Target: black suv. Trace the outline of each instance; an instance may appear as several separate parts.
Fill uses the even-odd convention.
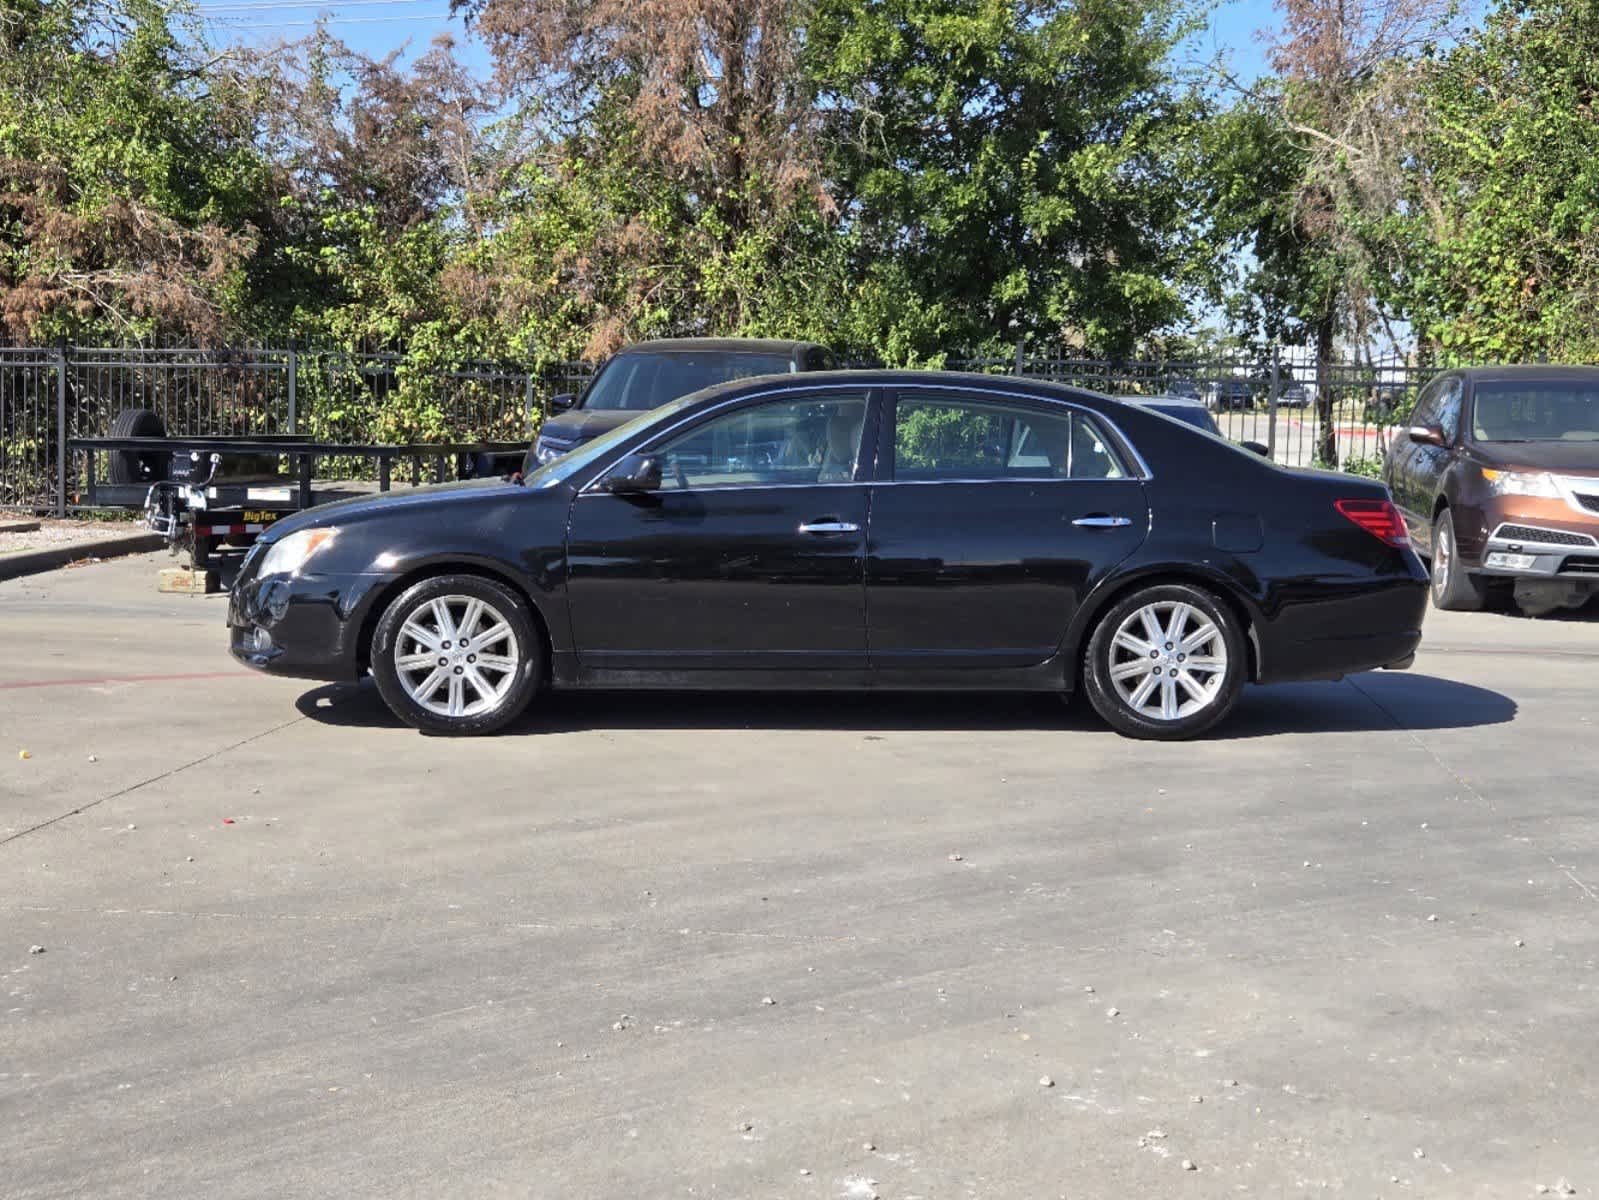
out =
[[[713,385],[745,377],[836,369],[838,364],[831,350],[816,343],[782,340],[688,338],[646,341],[622,349],[599,369],[580,395],[559,395],[552,399],[552,409],[559,413],[544,422],[529,453],[523,470],[529,471],[618,426],[642,412]]]

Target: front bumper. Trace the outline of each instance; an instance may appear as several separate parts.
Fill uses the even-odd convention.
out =
[[[364,671],[361,640],[374,606],[394,576],[374,574],[281,576],[259,577],[248,563],[230,593],[228,620],[231,653],[241,663],[273,674],[320,680],[357,680]]]
[[[1497,525],[1483,543],[1478,570],[1481,574],[1509,578],[1545,579],[1599,584],[1599,536],[1582,531],[1519,521],[1506,521]]]

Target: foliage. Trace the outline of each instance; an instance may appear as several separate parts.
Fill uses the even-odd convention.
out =
[[[205,63],[161,0],[94,0],[60,4],[44,0],[0,0],[0,331],[44,341],[102,329],[129,338],[176,329],[201,339],[218,337],[256,243],[253,219],[270,191],[247,111],[240,107],[229,63]]]
[[[1501,2],[1479,33],[1439,55],[1425,74],[1421,103],[1424,120],[1403,200],[1382,227],[1395,251],[1391,290],[1424,344],[1455,361],[1593,360],[1599,352],[1599,240],[1595,236],[1599,212],[1599,73],[1599,2]]]
[[[849,238],[852,277],[880,301],[893,291],[912,300],[902,308],[867,303],[879,325],[871,340],[926,357],[954,344],[975,349],[1013,344],[1018,337],[1055,341],[1064,336],[1097,352],[1129,353],[1140,335],[1172,323],[1184,313],[1184,287],[1197,259],[1192,180],[1179,167],[1181,151],[1207,116],[1200,96],[1176,80],[1170,52],[1190,28],[1185,9],[1167,0],[1002,3],[995,0],[818,0],[806,29],[805,62],[826,124],[827,178]]]

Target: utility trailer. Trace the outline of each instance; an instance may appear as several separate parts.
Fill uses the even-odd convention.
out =
[[[139,432],[131,435],[69,439],[67,449],[87,455],[86,489],[78,499],[82,507],[142,509],[146,525],[163,536],[175,553],[187,550],[194,573],[208,573],[244,553],[260,533],[281,518],[314,505],[366,493],[391,490],[396,466],[409,466],[410,483],[420,484],[425,463],[433,463],[433,479],[447,481],[508,475],[523,468],[527,442],[469,442],[392,444],[336,443],[289,436],[185,436]],[[376,460],[377,482],[316,479],[317,463],[329,459]],[[98,454],[108,455],[109,478],[100,478],[95,467]],[[141,424],[119,416],[114,433]]]

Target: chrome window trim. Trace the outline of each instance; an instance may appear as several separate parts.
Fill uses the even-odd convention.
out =
[[[1004,478],[913,480],[879,480],[786,484],[734,484],[687,489],[693,491],[727,491],[809,487],[922,486],[942,484],[1141,483],[1154,479],[1154,473],[1135,445],[1112,417],[1073,401],[969,384],[868,382],[860,384],[815,384],[804,387],[783,386],[733,397],[704,410],[684,416],[625,452],[624,456],[648,452],[680,429],[731,407],[772,397],[837,394],[859,388],[865,393],[870,406],[872,392],[911,390],[970,393],[988,397],[1000,397],[1049,406],[1056,406],[1083,413],[1106,426],[1132,460],[1137,472],[1121,479],[1061,478]],[[579,488],[577,499],[589,494],[611,495],[596,487],[608,472],[609,466]],[[805,371],[790,378],[803,378]]]

